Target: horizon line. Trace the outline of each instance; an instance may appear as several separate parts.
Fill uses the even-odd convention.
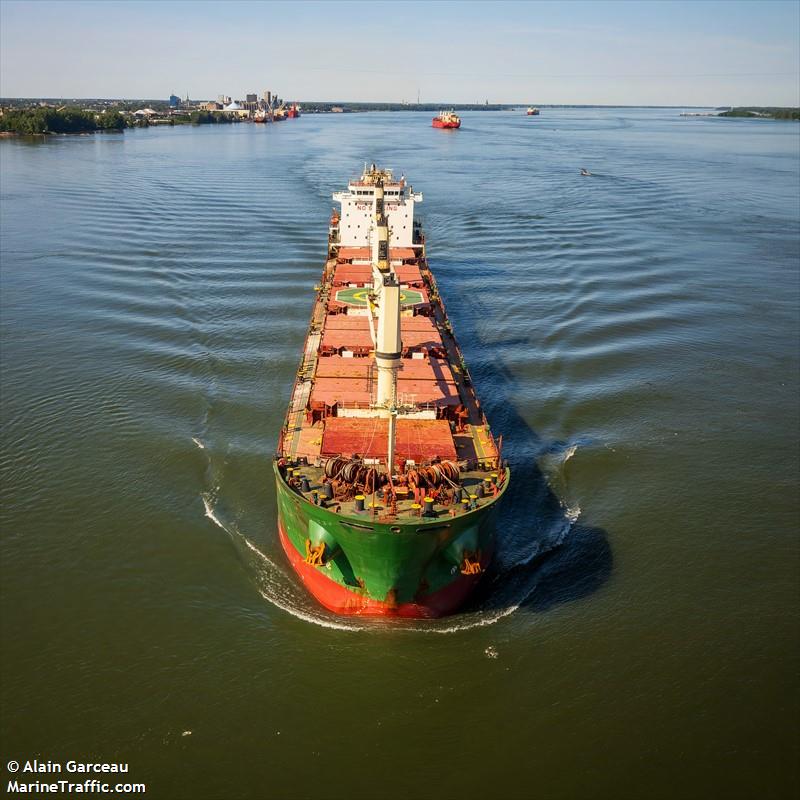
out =
[[[715,104],[677,103],[666,104],[652,103],[533,103],[528,101],[485,103],[475,102],[431,101],[415,103],[393,100],[301,100],[297,99],[285,102],[304,104],[345,105],[349,104],[370,105],[391,105],[402,106],[411,110],[415,107],[432,106],[474,106],[478,108],[490,108],[524,106],[533,106],[541,108],[713,108],[733,108],[738,106],[730,103]],[[168,98],[140,96],[118,97],[86,96],[70,96],[66,95],[54,96],[0,96],[0,102],[25,100],[30,101],[65,100],[82,101],[147,101],[168,102]],[[211,98],[195,98],[189,102],[217,102]],[[779,106],[772,104],[759,107],[782,108],[797,108],[797,105]],[[751,102],[737,107],[755,106]]]

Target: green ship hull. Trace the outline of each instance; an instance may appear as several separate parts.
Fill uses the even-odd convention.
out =
[[[452,613],[464,602],[490,561],[493,549],[497,503],[509,486],[510,474],[507,469],[496,495],[475,501],[477,505],[473,510],[441,511],[429,518],[408,514],[380,522],[382,508],[346,515],[316,505],[286,483],[276,460],[275,465],[280,539],[287,556],[309,591],[328,609],[339,614],[385,615],[411,617],[437,617]]]

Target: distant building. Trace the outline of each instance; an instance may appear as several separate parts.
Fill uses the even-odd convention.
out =
[[[176,108],[180,105],[181,101],[181,97],[171,94],[169,98],[169,104],[170,108]]]
[[[267,105],[271,105],[272,95],[270,91],[264,91],[263,95],[263,99],[266,103]]]
[[[251,113],[248,109],[243,107],[238,101],[235,101],[225,106],[223,110],[230,116],[246,119],[250,117]]]
[[[250,103],[257,103],[258,99],[257,94],[253,93],[250,93],[246,94],[245,102]]]
[[[218,101],[221,105],[226,106],[224,105],[229,105],[232,101],[230,96],[223,95],[219,95],[218,97]]]
[[[219,111],[223,109],[223,106],[220,102],[210,101],[205,103],[201,104],[200,109],[206,111]]]

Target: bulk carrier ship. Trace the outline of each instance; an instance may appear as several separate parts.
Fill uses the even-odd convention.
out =
[[[425,240],[413,209],[423,198],[403,179],[373,165],[333,197],[342,207],[330,218],[328,256],[316,294],[308,334],[274,461],[277,489],[279,537],[288,560],[312,595],[329,610],[342,614],[436,617],[452,613],[463,603],[492,559],[495,513],[511,477],[501,453],[502,437],[495,439],[484,414],[426,258]]]

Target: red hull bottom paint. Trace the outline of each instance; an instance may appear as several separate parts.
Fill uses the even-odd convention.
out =
[[[307,589],[325,608],[339,615],[382,616],[409,618],[435,618],[451,614],[461,606],[479,580],[481,575],[462,575],[451,584],[422,598],[419,602],[392,604],[370,598],[349,590],[326,576],[317,568],[307,564],[288,538],[279,518],[278,523],[280,541],[293,569],[297,572]],[[485,569],[492,555],[488,554],[481,559],[481,568]]]
[[[456,129],[460,127],[460,122],[456,123],[445,123],[435,119],[432,123],[432,126],[436,128],[451,129]]]

